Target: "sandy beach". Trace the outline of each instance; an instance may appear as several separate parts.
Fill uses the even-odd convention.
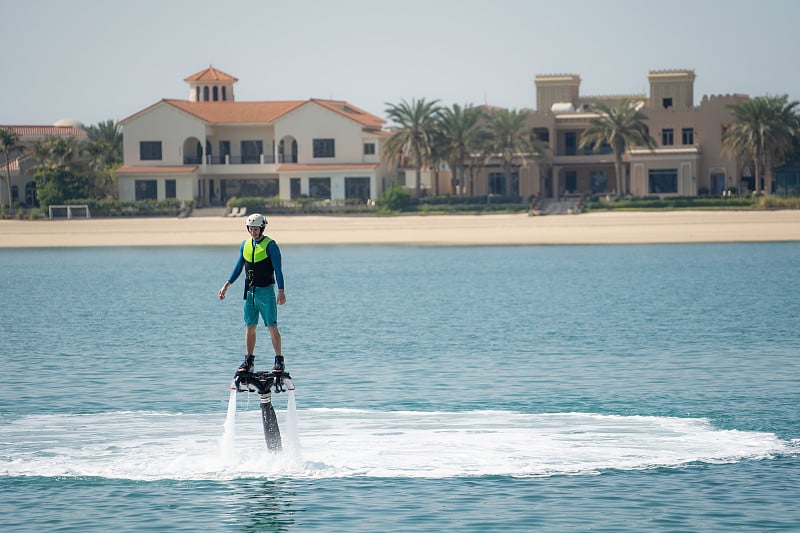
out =
[[[324,245],[373,244],[438,246],[489,245],[619,244],[626,243],[687,243],[800,241],[800,210],[776,211],[696,211],[593,213],[577,215],[531,217],[525,214],[361,217],[331,216],[269,216],[268,234],[282,245]],[[171,245],[234,245],[246,237],[243,218],[214,217],[182,218],[106,218],[83,220],[0,221],[0,248],[25,247],[162,246]]]

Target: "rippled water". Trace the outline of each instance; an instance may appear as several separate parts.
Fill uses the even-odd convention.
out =
[[[458,248],[372,247],[286,247],[284,251],[288,304],[279,310],[285,355],[296,384],[296,409],[285,394],[273,396],[284,438],[284,453],[266,454],[257,397],[236,396],[234,438],[226,441],[230,378],[244,351],[238,283],[223,303],[215,295],[234,263],[236,248],[0,250],[3,304],[0,314],[0,529],[75,531],[332,531],[795,531],[799,522],[800,338],[797,332],[799,243],[779,244]],[[261,328],[256,363],[271,365],[268,334]]]

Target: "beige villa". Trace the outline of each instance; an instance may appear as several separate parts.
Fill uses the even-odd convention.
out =
[[[120,121],[123,131],[124,164],[118,171],[120,200],[165,199],[195,200],[201,205],[223,205],[230,197],[259,196],[289,200],[305,196],[336,204],[348,202],[363,203],[372,201],[381,193],[389,172],[381,157],[383,140],[389,135],[383,130],[384,120],[344,101],[315,99],[286,101],[236,101],[234,93],[236,78],[211,66],[184,79],[188,86],[188,100],[164,99]]]
[[[628,149],[622,158],[627,167],[626,191],[635,196],[695,196],[705,194],[718,196],[731,189],[754,190],[753,178],[742,173],[735,160],[721,151],[722,132],[733,120],[727,106],[748,99],[746,95],[704,96],[698,106],[694,101],[694,86],[695,74],[693,70],[649,71],[649,95],[640,94],[601,96],[584,96],[580,94],[580,76],[575,74],[537,75],[535,79],[536,93],[536,110],[531,111],[529,126],[539,139],[548,143],[551,153],[549,164],[540,167],[530,161],[517,161],[510,191],[505,191],[506,183],[499,163],[485,167],[475,184],[475,194],[517,194],[522,197],[557,198],[616,193],[613,154],[610,149],[601,149],[599,153],[579,148],[581,134],[598,114],[592,113],[592,104],[599,101],[613,108],[624,98],[639,102],[645,115],[650,134],[656,142],[656,149]]]

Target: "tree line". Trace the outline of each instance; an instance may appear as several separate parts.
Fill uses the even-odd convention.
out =
[[[108,120],[86,128],[87,138],[82,142],[78,137],[49,135],[28,145],[23,144],[16,133],[8,129],[0,129],[0,149],[7,163],[15,157],[28,156],[35,164],[34,176],[37,200],[42,207],[77,199],[100,199],[118,196],[116,170],[123,162],[121,129],[115,121]],[[6,173],[3,177],[7,190],[7,198],[11,198],[11,184],[10,167],[6,164]]]

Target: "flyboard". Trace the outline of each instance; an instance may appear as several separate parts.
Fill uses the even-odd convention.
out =
[[[279,452],[282,448],[281,436],[275,412],[272,403],[272,392],[279,393],[295,389],[289,372],[259,371],[249,372],[240,368],[235,372],[232,388],[240,392],[258,393],[260,399],[260,403],[263,426],[267,447],[270,451]]]

